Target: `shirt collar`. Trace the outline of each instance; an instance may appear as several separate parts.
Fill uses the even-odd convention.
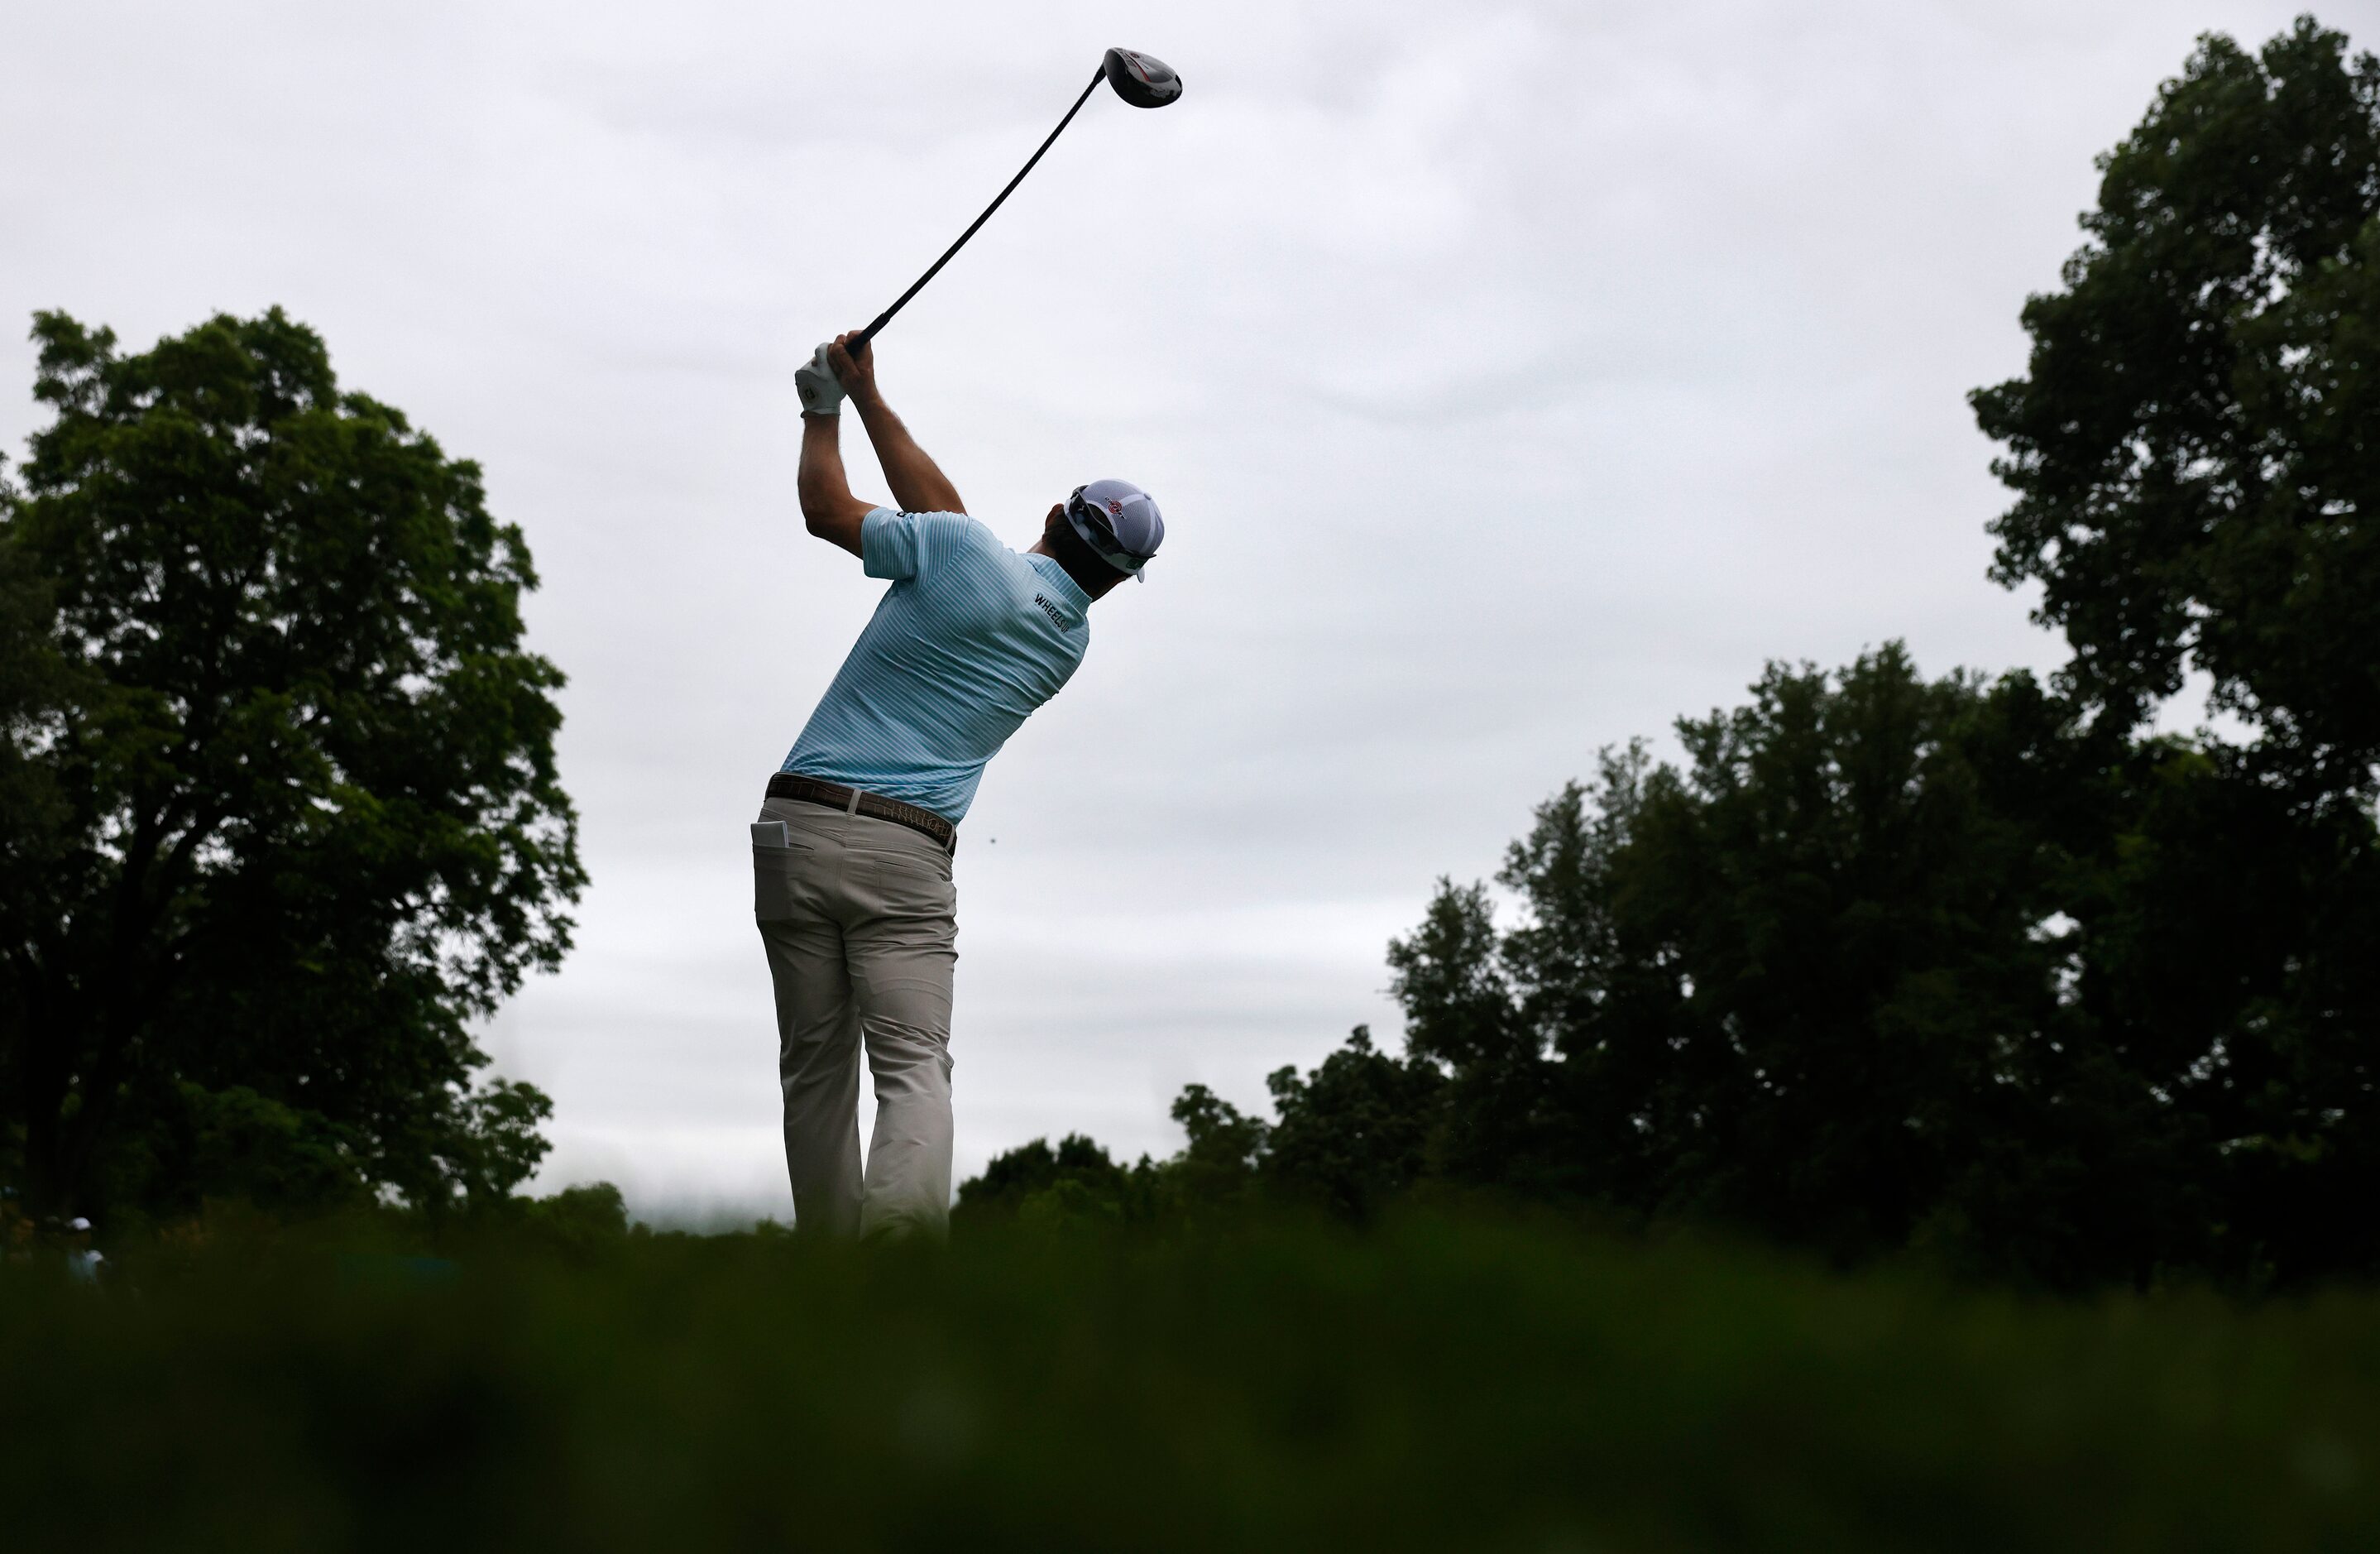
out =
[[[1062,593],[1063,599],[1080,614],[1086,614],[1092,599],[1056,559],[1041,554],[1026,552],[1026,558],[1041,577]]]

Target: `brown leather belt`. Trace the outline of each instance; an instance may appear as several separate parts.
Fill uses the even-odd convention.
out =
[[[932,838],[948,851],[955,850],[955,827],[947,819],[926,809],[878,795],[798,774],[780,771],[768,779],[767,796],[773,799],[790,799],[817,804],[903,825]]]

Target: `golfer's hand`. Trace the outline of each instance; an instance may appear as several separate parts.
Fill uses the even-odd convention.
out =
[[[829,348],[829,360],[846,393],[856,399],[872,400],[876,397],[875,365],[872,345],[863,345],[856,359],[851,353],[848,343],[859,333],[853,330],[838,335]]]
[[[795,382],[805,414],[824,417],[838,416],[845,393],[828,361],[829,346],[821,345],[810,361],[803,364],[795,373]]]

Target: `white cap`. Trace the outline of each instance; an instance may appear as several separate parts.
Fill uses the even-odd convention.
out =
[[[1096,553],[1122,573],[1140,577],[1144,565],[1158,552],[1165,534],[1161,515],[1152,496],[1130,481],[1103,478],[1075,490],[1067,503],[1066,514],[1073,529]]]
[[[92,1228],[91,1222],[87,1218],[76,1217],[69,1221],[67,1228],[70,1232],[87,1232]]]

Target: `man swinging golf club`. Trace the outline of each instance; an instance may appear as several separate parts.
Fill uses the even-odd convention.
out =
[[[808,531],[860,557],[866,576],[891,585],[776,775],[753,829],[756,914],[775,991],[786,1158],[800,1230],[846,1234],[941,1233],[946,1229],[953,1152],[949,1047],[956,924],[951,855],[986,763],[1031,712],[1064,686],[1088,646],[1087,608],[1126,577],[1139,576],[1164,536],[1157,504],[1125,480],[1095,480],[1050,509],[1037,542],[1019,554],[966,513],[958,492],[881,397],[865,340],[855,360],[844,334],[795,374],[804,407],[798,494]],[[844,399],[856,407],[898,506],[878,505],[850,493],[838,443]],[[863,1178],[856,1123],[860,1058],[864,1050],[880,1105]]]

